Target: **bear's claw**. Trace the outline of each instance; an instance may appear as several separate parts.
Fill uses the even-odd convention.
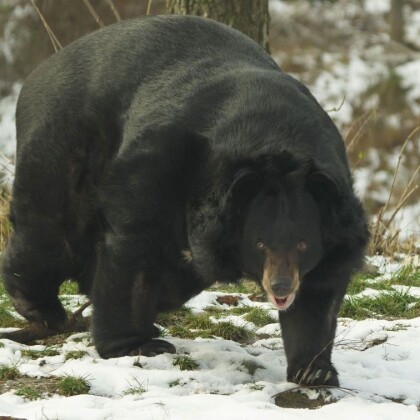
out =
[[[315,386],[325,385],[328,386],[339,386],[338,374],[335,368],[330,364],[324,363],[319,364],[313,363],[308,366],[290,370],[287,377],[288,381],[294,382],[300,385]]]

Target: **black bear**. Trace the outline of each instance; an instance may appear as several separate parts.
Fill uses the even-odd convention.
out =
[[[212,20],[194,17],[160,16],[122,22],[97,31],[78,40],[49,58],[30,75],[20,94],[17,107],[17,163],[10,217],[15,229],[2,262],[5,284],[17,310],[26,318],[60,330],[66,316],[56,294],[62,281],[72,277],[92,300],[94,308],[92,327],[96,349],[103,358],[140,354],[147,355],[176,351],[172,344],[160,339],[154,321],[157,313],[176,308],[216,281],[234,282],[245,276],[261,283],[270,301],[278,308],[288,365],[287,379],[302,384],[338,385],[338,375],[330,360],[338,311],[352,272],[360,266],[368,236],[365,214],[354,192],[343,141],[336,127],[305,86],[280,70],[268,53],[242,34]]]

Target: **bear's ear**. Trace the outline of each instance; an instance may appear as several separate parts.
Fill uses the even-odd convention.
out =
[[[306,182],[307,187],[316,200],[328,201],[329,202],[333,200],[336,201],[342,199],[342,194],[338,185],[336,181],[329,175],[327,173],[318,170],[311,172],[307,175]]]
[[[236,207],[241,208],[252,198],[256,195],[260,188],[262,182],[262,178],[260,174],[256,171],[250,168],[243,168],[238,171],[235,175],[231,185],[230,185],[228,193],[229,200],[233,202]]]

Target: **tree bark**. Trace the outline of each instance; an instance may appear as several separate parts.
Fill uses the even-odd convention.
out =
[[[404,0],[392,0],[391,3],[390,18],[389,16],[390,22],[390,35],[391,39],[400,43],[404,43],[404,25],[403,12]]]
[[[268,38],[269,26],[269,19],[268,0],[166,0],[166,9],[168,14],[195,15],[213,19],[232,27],[240,31],[261,45],[265,50],[269,51],[269,42]]]

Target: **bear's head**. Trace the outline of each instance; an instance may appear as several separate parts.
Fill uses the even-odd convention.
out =
[[[244,275],[260,281],[271,303],[280,310],[284,310],[291,305],[300,286],[301,279],[319,263],[322,257],[324,249],[322,238],[321,221],[319,208],[312,194],[303,186],[289,186],[280,184],[275,190],[264,188],[252,199],[244,216],[243,227],[239,249],[241,265]]]
[[[244,275],[261,283],[271,303],[279,310],[285,310],[292,304],[305,276],[320,264],[321,260],[338,247],[348,253],[366,243],[367,233],[366,224],[360,203],[354,195],[350,184],[346,184],[337,179],[310,160],[300,160],[285,151],[276,156],[266,156],[256,160],[255,168],[239,171],[232,185],[231,192],[233,207],[242,207],[240,242],[238,248],[240,269]]]

